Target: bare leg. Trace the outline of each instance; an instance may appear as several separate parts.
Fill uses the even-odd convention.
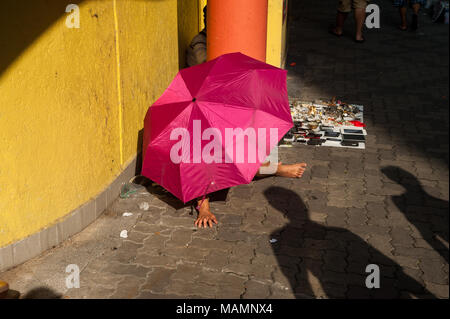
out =
[[[332,31],[333,32],[337,35],[342,35],[344,23],[348,15],[348,13],[346,13],[338,11],[336,17],[336,25]]]
[[[362,31],[365,21],[366,15],[365,8],[359,8],[354,10],[355,21],[356,25],[356,30],[355,39],[358,41],[360,41],[364,40],[362,33]]]
[[[199,206],[199,211],[198,216],[194,224],[198,227],[201,228],[212,227],[214,222],[216,224],[218,223],[216,217],[212,214],[210,210],[209,200],[210,199],[206,198],[203,200],[201,199],[197,201],[197,205]]]
[[[303,174],[306,169],[307,164],[305,163],[301,163],[291,164],[285,165],[280,162],[278,165],[277,170],[275,174],[277,176],[293,178],[298,178],[302,177]],[[260,166],[266,167],[270,165],[270,162],[266,162]],[[259,174],[259,173],[256,175],[262,176],[265,174]]]
[[[399,10],[401,21],[400,29],[402,30],[406,30],[407,28],[407,19],[406,15],[407,11],[407,7],[400,7]]]
[[[305,163],[298,163],[294,164],[284,165],[281,163],[279,163],[278,168],[276,174],[278,176],[294,178],[301,178],[303,174],[306,169],[307,164]]]

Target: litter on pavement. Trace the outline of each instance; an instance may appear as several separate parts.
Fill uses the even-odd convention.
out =
[[[120,237],[123,238],[128,238],[128,234],[127,230],[122,230],[120,234]]]

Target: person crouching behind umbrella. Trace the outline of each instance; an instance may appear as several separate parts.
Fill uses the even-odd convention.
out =
[[[197,204],[198,214],[197,218],[194,224],[200,228],[212,227],[214,224],[218,224],[217,219],[210,209],[209,198],[205,197],[197,200]],[[279,176],[289,178],[301,178],[303,174],[306,169],[307,163],[300,163],[285,165],[279,162],[276,173],[272,175]],[[270,162],[267,162],[261,165],[262,167],[266,167],[270,165]],[[261,169],[260,170],[257,176],[264,176]]]

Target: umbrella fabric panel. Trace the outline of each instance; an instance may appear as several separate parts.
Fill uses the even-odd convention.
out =
[[[162,95],[151,107],[167,104],[172,104],[180,102],[186,102],[192,100],[192,96],[183,78],[179,72],[169,86]]]

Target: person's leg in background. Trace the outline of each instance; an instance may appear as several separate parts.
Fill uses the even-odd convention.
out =
[[[356,42],[364,42],[364,38],[362,32],[365,21],[366,14],[367,0],[340,0],[336,17],[336,24],[334,28],[329,31],[337,36],[341,36],[343,32],[343,27],[346,19],[349,13],[354,8],[354,14],[356,27],[355,34],[355,38],[354,38]]]
[[[365,38],[363,36],[363,28],[365,23],[366,15],[366,9],[368,2],[368,0],[353,0],[352,3],[352,7],[354,11],[355,23],[355,36],[354,40],[359,43],[365,42]]]
[[[343,32],[343,27],[346,19],[348,15],[351,10],[351,0],[340,0],[338,6],[338,8],[336,18],[336,22],[335,27],[330,30],[330,32],[337,36],[341,36]]]
[[[403,31],[407,30],[407,8],[406,6],[402,6],[398,8],[400,9],[399,10],[401,21],[400,29]]]
[[[418,27],[418,13],[421,7],[421,5],[425,2],[422,0],[411,0],[412,10],[413,8],[413,13],[411,25],[411,29],[412,31],[416,31]]]
[[[356,8],[354,11],[356,28],[355,37],[355,41],[359,42],[363,42],[365,40],[362,33],[362,30],[365,22],[366,14],[365,8]]]

